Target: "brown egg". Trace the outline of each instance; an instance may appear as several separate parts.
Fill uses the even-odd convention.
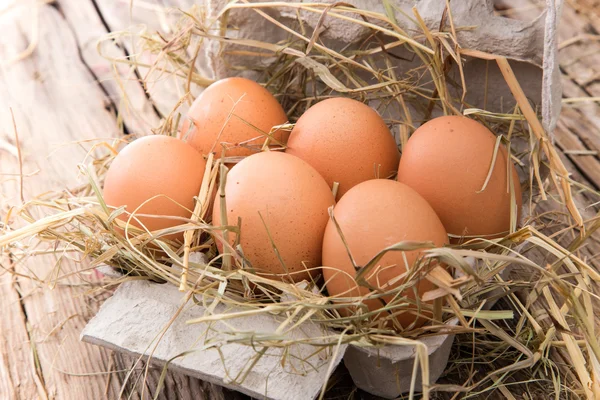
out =
[[[334,204],[333,195],[327,184],[315,169],[297,157],[285,153],[269,151],[253,155],[243,160],[229,171],[225,188],[228,224],[236,224],[241,217],[241,244],[244,255],[258,273],[281,274],[280,279],[287,279],[286,270],[290,273],[290,278],[296,282],[310,277],[306,269],[320,266],[323,233],[328,219],[328,208]],[[220,203],[218,196],[214,206],[212,220],[214,226],[221,226]],[[286,269],[282,265],[274,250],[269,233],[279,253]],[[235,234],[229,233],[230,239],[234,243]]]
[[[480,123],[465,117],[457,116],[447,116],[431,120],[416,130],[406,144],[399,166],[398,181],[408,185],[414,189],[429,202],[440,218],[449,234],[456,236],[495,238],[504,236],[510,230],[511,198],[508,187],[507,149],[500,145],[490,179],[482,192],[491,165],[496,141],[496,136]],[[520,211],[522,203],[521,188],[515,166],[510,161],[510,166],[516,202],[516,210]]]
[[[388,178],[396,172],[399,158],[399,153],[392,134],[378,113],[367,105],[348,98],[332,98],[320,102],[313,106],[300,117],[290,135],[286,152],[301,158],[313,166],[325,179],[330,186],[335,182],[339,182],[338,199],[352,187],[363,181],[379,178]]]
[[[155,215],[161,218],[145,217],[138,217],[141,223],[150,231],[172,227],[185,223],[180,220],[168,217],[190,218],[194,205],[194,196],[198,196],[206,164],[202,156],[187,144],[175,138],[161,135],[154,135],[140,138],[127,145],[112,162],[106,176],[103,192],[104,199],[108,206],[119,207],[126,206],[126,211],[130,213]],[[183,233],[169,236],[170,239],[182,239]],[[130,214],[121,214],[119,218],[126,221]],[[132,218],[131,223],[138,227],[142,227]],[[144,204],[137,212],[136,208]]]
[[[179,135],[203,155],[214,151],[219,158],[223,148],[221,143],[225,144],[227,149],[225,155],[229,157],[238,156],[247,156],[260,151],[267,137],[264,133],[268,134],[273,126],[280,125],[287,122],[287,117],[282,107],[272,94],[256,82],[244,78],[234,77],[218,81],[209,86],[193,103],[188,112]],[[277,140],[285,142],[287,138],[283,131],[278,131],[273,135]],[[190,118],[194,123],[194,128],[190,129]]]
[[[430,241],[439,247],[447,243],[448,237],[441,222],[429,204],[413,190],[405,185],[392,180],[370,180],[353,187],[344,195],[334,208],[334,216],[344,236],[349,250],[358,266],[364,266],[384,248],[403,241]],[[323,273],[329,295],[337,297],[356,297],[368,294],[371,290],[363,286],[359,287],[354,279],[355,270],[334,223],[329,221],[323,238]],[[407,271],[406,262],[410,269],[422,253],[420,250],[403,252],[396,251],[386,253],[368,275],[367,281],[375,287],[389,290],[402,284],[405,280],[393,281]],[[401,310],[395,317],[395,323],[401,324],[404,329],[416,321],[415,327],[424,323],[425,317],[416,319],[418,314],[427,314],[423,311],[418,313],[415,305],[414,311]],[[400,295],[415,301],[415,290],[420,295],[434,288],[433,284],[421,276],[416,287],[405,290]],[[392,295],[377,299],[365,300],[370,311],[377,310],[392,299]],[[341,310],[342,314],[347,315],[357,310],[353,308]],[[384,317],[382,313],[375,318]]]

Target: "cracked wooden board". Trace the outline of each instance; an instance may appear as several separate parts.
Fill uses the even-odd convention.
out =
[[[48,5],[33,9],[38,14],[25,18],[22,13],[31,11],[18,8],[3,16],[3,26],[7,34],[0,39],[1,59],[7,60],[27,47],[32,40],[30,20],[36,16],[39,20],[39,42],[34,55],[11,65],[3,65],[0,80],[0,89],[3,95],[0,101],[0,122],[4,139],[13,138],[9,106],[14,110],[23,156],[23,169],[25,174],[37,173],[24,179],[23,183],[25,199],[29,199],[43,191],[71,185],[77,180],[76,160],[81,160],[85,153],[82,149],[67,143],[83,139],[90,139],[102,132],[104,137],[116,137],[114,117],[105,107],[105,98],[83,65],[77,62],[77,47],[71,34],[57,10]],[[105,390],[105,379],[100,375],[77,380],[68,374],[81,374],[93,370],[97,359],[107,359],[108,353],[98,349],[83,349],[76,344],[77,337],[73,334],[90,310],[85,302],[72,302],[71,298],[78,295],[78,290],[60,287],[52,291],[36,291],[37,284],[30,279],[18,278],[13,286],[18,291],[23,309],[25,328],[30,334],[22,339],[28,348],[34,349],[39,363],[34,376],[39,380],[34,398],[80,398],[88,393],[94,396],[102,396]],[[14,265],[16,272],[32,271],[42,279],[53,269],[56,259],[50,255]],[[17,178],[3,183],[3,193],[19,194]],[[18,195],[4,199],[6,205],[18,205]],[[72,263],[64,262],[63,273],[76,268]],[[2,157],[3,162],[15,162],[14,158]],[[73,357],[73,350],[88,357]],[[11,388],[2,388],[3,393]]]
[[[83,2],[70,2],[69,7],[80,7],[79,14],[34,2],[23,2],[0,15],[0,24],[6,31],[0,39],[0,91],[0,141],[3,145],[0,156],[2,220],[6,220],[9,207],[19,204],[18,164],[9,107],[13,108],[19,132],[25,178],[23,187],[26,200],[47,190],[69,187],[78,182],[77,164],[83,160],[87,150],[74,143],[81,140],[106,139],[119,137],[115,114],[105,90],[98,83],[88,62],[97,62],[90,51],[79,48],[94,37],[83,37],[85,27],[92,33],[102,34],[102,26],[87,13],[86,21],[72,22],[86,11]],[[14,265],[3,258],[0,292],[3,316],[0,326],[2,358],[0,362],[0,398],[43,399],[119,399],[122,384],[134,359],[79,342],[79,334],[86,321],[93,316],[108,293],[88,294],[84,282],[99,282],[90,271],[73,275],[52,290],[40,290],[36,282],[23,278],[13,278],[6,269],[14,268],[18,273],[33,272],[41,279],[47,278],[57,262],[56,256],[39,256],[32,260]],[[182,375],[169,373],[160,399],[225,398],[224,389]],[[123,397],[135,399],[154,395],[160,371],[152,368],[146,382],[139,378],[143,372],[143,364],[132,373],[130,383],[125,386]],[[64,276],[87,267],[88,263],[79,264],[66,258],[61,261],[60,275]],[[5,63],[37,41],[34,53],[15,64]],[[33,20],[39,25],[32,30]]]
[[[124,126],[123,132],[139,135],[149,134],[158,124],[160,120],[152,102],[146,95],[134,70],[127,65],[121,64],[111,65],[98,51],[99,41],[103,39],[102,50],[104,55],[116,58],[125,58],[128,54],[123,49],[122,41],[115,42],[104,40],[109,31],[102,15],[98,13],[98,9],[93,1],[69,0],[60,0],[55,5],[70,29],[77,43],[81,59],[95,79],[102,88],[106,97],[113,109],[117,110]]]
[[[25,178],[25,194],[27,198],[49,188],[59,188],[76,180],[74,165],[81,160],[81,150],[71,146],[46,160],[47,155],[59,144],[87,137],[115,137],[118,133],[114,111],[104,92],[98,88],[85,63],[93,64],[102,60],[95,58],[91,42],[106,29],[90,10],[94,5],[92,0],[59,0],[62,15],[50,6],[42,6],[40,42],[32,57],[12,66],[0,65],[0,157],[2,220],[6,217],[6,206],[19,203],[18,166],[8,106],[15,108],[25,160],[24,171],[28,175],[41,168],[41,174]],[[4,269],[13,267],[8,260],[2,258],[0,274],[0,305],[4,315],[0,324],[0,398],[34,399],[47,397],[61,399],[99,398],[116,399],[132,358],[82,345],[76,340],[84,323],[95,313],[104,295],[89,298],[80,287],[60,287],[44,294],[33,290],[35,285],[23,279],[13,279]],[[600,71],[599,40],[586,40],[561,49],[563,71],[570,74],[563,77],[566,97],[600,96],[600,81],[588,80]],[[580,149],[592,150],[599,145],[600,108],[596,102],[568,106],[573,112],[563,113],[561,122]],[[0,24],[4,29],[0,44],[0,62],[22,50],[32,41],[33,2],[22,1],[26,10],[21,13],[0,11]],[[205,398],[232,398],[235,394],[178,374],[168,374],[165,393],[160,398],[178,399]],[[593,26],[599,27],[600,11],[575,13],[575,8],[593,4],[592,0],[568,0],[563,11],[563,23],[560,28],[561,43],[584,33],[594,35]],[[576,180],[592,186],[593,182],[586,179],[599,157],[593,156],[560,153]],[[104,14],[125,14],[129,0],[98,0]],[[47,257],[36,259],[35,264],[15,266],[20,272],[26,267],[36,268],[42,277],[56,260]],[[598,212],[598,208],[588,206],[600,198],[576,194],[581,209],[588,207],[588,213]],[[128,17],[105,17],[112,29],[122,29],[128,25]],[[583,251],[585,257],[598,259],[600,243],[592,241]],[[143,386],[139,384],[126,387],[125,398],[140,399]],[[41,367],[36,370],[27,327],[28,319]],[[152,370],[144,393],[153,393],[160,371]],[[60,55],[69,54],[68,77],[60,73]],[[72,262],[64,262],[63,274],[75,268]],[[561,150],[578,150],[563,140]],[[99,76],[102,85],[110,93],[104,76]],[[80,46],[87,47],[80,58],[76,49]],[[513,0],[519,8],[531,3]],[[63,310],[57,308],[62,300],[69,304]],[[140,375],[139,369],[133,375],[134,382]],[[561,138],[561,124],[557,132],[557,139]],[[59,358],[58,349],[67,355]],[[350,386],[347,379],[340,386]],[[74,276],[70,283],[81,281]],[[70,22],[72,28],[62,26]],[[586,79],[578,79],[580,72]],[[79,375],[65,374],[76,371]]]
[[[600,109],[600,99],[594,102],[577,100],[579,98],[600,98],[600,31],[600,6],[592,0],[567,0],[564,6],[558,31],[559,37],[559,56],[562,78],[564,102],[560,120],[555,133],[557,146],[585,178],[589,180],[592,187],[600,191]],[[545,6],[545,2],[538,0],[502,0],[495,2],[500,4],[507,16],[524,19],[531,19],[538,15]]]
[[[18,290],[18,285],[10,274],[3,271],[0,277],[0,306],[3,311],[3,316],[0,320],[0,330],[2,337],[0,344],[0,351],[2,355],[0,362],[0,396],[4,398],[20,398],[25,399],[41,397],[43,390],[38,393],[38,378],[33,357],[33,353],[30,348],[26,323],[27,318],[22,307]],[[12,268],[10,260],[6,257],[0,261],[3,268]],[[3,173],[6,173],[8,165],[0,160]]]
[[[162,32],[165,36],[169,34],[180,18],[178,10],[188,10],[193,6],[202,7],[209,0],[169,0],[165,1],[93,0],[98,9],[102,14],[107,27],[112,31],[126,31],[139,32],[146,31],[150,33],[157,31]],[[159,113],[167,116],[172,110],[174,106],[186,93],[186,89],[180,80],[166,74],[154,72],[150,77],[148,86],[146,89],[149,96]],[[138,42],[126,37],[122,42],[129,54],[136,54],[140,51]],[[147,68],[140,67],[139,72],[143,77],[148,72]],[[198,87],[192,87],[191,91],[196,95],[200,92]],[[186,105],[180,110],[185,111]]]

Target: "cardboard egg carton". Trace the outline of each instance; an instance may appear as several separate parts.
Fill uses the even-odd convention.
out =
[[[416,355],[416,346],[384,346],[380,348],[359,346],[353,344],[347,348],[344,358],[344,362],[356,386],[372,394],[388,399],[396,398],[410,390]],[[428,349],[429,374],[431,383],[435,382],[443,373],[448,362],[454,338],[454,334],[443,334],[424,338],[420,340]],[[420,369],[417,369],[417,375],[415,379],[415,391],[419,393],[422,389],[422,378]],[[457,319],[452,319],[447,325],[456,325]]]
[[[382,347],[349,344],[344,357],[344,363],[357,387],[372,394],[388,399],[393,399],[399,397],[410,390],[416,355],[416,346],[393,346],[389,345]],[[424,383],[430,385],[433,384],[442,376],[450,357],[455,335],[451,333],[441,333],[436,335],[422,338],[420,342],[426,345],[428,350],[429,382]],[[501,295],[502,289],[498,288],[488,293],[482,309],[487,310],[491,309]],[[424,384],[419,368],[415,380],[415,391],[420,392]],[[510,265],[498,274],[504,281],[508,278],[511,269]],[[458,320],[454,318],[445,323],[450,327],[457,325]],[[467,260],[471,267],[476,268],[476,260]]]
[[[311,370],[299,365],[294,366],[295,372],[281,365],[278,353],[261,358],[243,382],[231,379],[231,371],[239,373],[256,353],[252,347],[241,345],[227,345],[226,360],[230,373],[226,374],[219,353],[200,339],[213,328],[208,324],[185,324],[186,320],[205,315],[206,310],[197,305],[187,307],[160,341],[156,342],[158,334],[178,309],[183,295],[174,287],[139,281],[123,284],[82,331],[82,340],[151,359],[162,364],[179,354],[192,349],[197,351],[171,361],[169,367],[201,379],[228,387],[258,398],[273,399],[313,399],[319,394],[333,368],[343,359],[356,385],[367,392],[387,398],[394,398],[409,390],[415,358],[415,348],[403,346],[372,347],[367,344],[341,346],[334,352],[325,352],[310,359],[317,367]],[[462,0],[451,3],[453,20],[456,26],[478,26],[478,29],[458,31],[458,39],[462,47],[505,56],[511,60],[511,65],[528,98],[541,106],[544,126],[550,135],[556,124],[560,110],[561,91],[558,68],[556,28],[563,0],[547,0],[548,9],[532,22],[507,19],[494,14],[491,0]],[[464,68],[468,81],[467,101],[474,106],[494,111],[510,109],[512,96],[498,69],[494,65],[480,60],[467,59]],[[229,24],[237,28],[227,31],[228,36],[275,42],[284,39],[284,33],[267,23],[254,12],[236,10],[229,15]],[[233,58],[225,52],[222,43],[207,41],[205,45],[202,69],[217,79],[239,74],[239,67],[250,66],[257,60],[240,57]],[[454,336],[449,334],[428,337],[421,340],[428,350],[431,385],[442,375],[449,358]],[[446,4],[445,0],[391,0],[392,6],[410,15],[414,6],[430,29],[437,30]],[[361,41],[370,32],[362,27],[344,21],[329,19],[321,36],[342,48]],[[278,328],[277,316],[262,315],[228,321],[237,330],[268,332]],[[291,335],[316,335],[322,333],[322,327],[307,320]],[[384,13],[383,3],[366,0],[347,0],[357,7]],[[291,24],[297,17],[294,9],[267,12],[274,18]],[[228,0],[206,0],[207,16],[217,16]],[[310,355],[315,350],[310,346],[292,345],[290,351],[299,355]],[[319,17],[308,13],[301,16],[306,25],[315,28]],[[493,90],[494,96],[484,107],[483,81]],[[416,29],[398,12],[398,23],[409,32]],[[417,390],[421,388],[420,376],[416,378]],[[265,58],[260,61],[268,64],[271,60]],[[334,0],[319,0],[333,4]]]
[[[148,360],[157,365],[162,366],[169,362],[168,368],[202,380],[236,390],[254,398],[273,400],[305,400],[317,397],[328,380],[329,375],[341,361],[347,347],[343,345],[331,348],[302,344],[292,345],[285,355],[285,363],[281,363],[284,349],[273,347],[260,354],[261,348],[234,343],[221,344],[219,336],[233,331],[283,336],[290,340],[325,336],[328,332],[321,325],[308,321],[278,333],[282,318],[267,314],[229,319],[225,322],[212,321],[190,324],[186,322],[213,314],[224,314],[238,312],[243,310],[218,305],[211,311],[189,299],[184,305],[185,293],[180,292],[176,286],[137,280],[121,284],[112,297],[107,300],[82,331],[81,340]],[[171,324],[171,321],[183,304],[183,310]]]

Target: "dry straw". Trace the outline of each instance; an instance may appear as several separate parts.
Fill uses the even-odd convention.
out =
[[[180,123],[179,106],[189,101],[189,91],[212,82],[197,71],[201,46],[210,41],[223,43],[222,56],[269,57],[276,61],[259,71],[262,81],[279,98],[292,120],[316,100],[342,94],[379,105],[379,111],[394,110],[403,117],[389,121],[399,130],[401,146],[418,123],[438,114],[467,114],[498,132],[524,174],[531,214],[517,230],[516,212],[513,208],[513,229],[503,239],[464,238],[462,245],[434,249],[426,243],[403,242],[386,249],[365,266],[357,266],[357,278],[363,285],[384,252],[423,248],[425,256],[402,277],[402,284],[394,289],[374,290],[365,297],[329,300],[315,281],[306,287],[294,286],[283,274],[283,281],[254,273],[241,248],[213,232],[236,233],[240,221],[210,221],[208,212],[215,187],[223,188],[228,163],[237,159],[210,157],[192,217],[177,227],[154,232],[142,231],[116,217],[125,215],[128,222],[140,216],[135,210],[111,209],[103,201],[101,187],[106,170],[116,151],[111,145],[108,155],[98,156],[80,169],[89,181],[81,187],[28,201],[18,212],[26,224],[17,230],[6,227],[0,241],[3,251],[21,257],[35,255],[30,239],[34,237],[62,251],[79,251],[92,260],[91,267],[106,263],[125,273],[116,283],[128,279],[155,279],[175,285],[209,310],[204,317],[187,323],[220,321],[248,315],[278,314],[283,322],[275,333],[265,336],[252,331],[223,336],[223,340],[264,348],[292,346],[299,343],[286,337],[286,330],[308,318],[332,329],[326,337],[303,339],[318,351],[334,351],[342,342],[366,345],[416,345],[422,377],[428,377],[426,349],[415,339],[429,335],[457,333],[457,339],[446,374],[438,384],[423,386],[423,398],[441,398],[503,396],[507,398],[600,398],[600,345],[596,330],[599,274],[585,253],[586,243],[600,227],[600,216],[585,220],[577,209],[573,192],[590,190],[573,182],[505,57],[461,48],[456,38],[457,31],[470,28],[455,26],[448,11],[438,30],[429,30],[417,12],[404,16],[420,28],[417,32],[405,32],[396,22],[391,3],[386,2],[387,15],[356,9],[344,3],[252,3],[241,1],[229,3],[215,20],[207,20],[203,11],[197,8],[183,12],[180,23],[168,38],[155,34],[114,33],[106,41],[125,37],[134,41],[139,54],[123,59],[111,59],[137,69],[147,86],[162,80],[174,80],[186,94],[154,133],[173,135]],[[513,94],[515,106],[511,113],[490,113],[465,102],[467,76],[462,73],[462,61],[469,56],[497,64]],[[288,41],[280,44],[228,37],[225,27],[231,13],[254,13],[288,34]],[[325,20],[335,19],[359,25],[372,31],[367,40],[350,49],[334,50],[319,36]],[[300,19],[290,28],[274,19],[268,11],[275,9],[320,16],[317,28],[311,31]],[[425,295],[427,303],[408,299],[400,294],[424,276],[439,287]],[[390,316],[374,322],[367,317],[375,314],[359,304],[365,298],[377,298],[397,293],[383,308]],[[392,314],[412,312],[433,320],[423,327],[400,327]],[[210,261],[206,264],[192,263],[189,253],[203,251]],[[338,310],[350,304],[359,305],[356,316],[342,316]],[[225,315],[214,312],[218,303],[243,310]],[[184,231],[184,244],[169,242],[165,236]],[[460,274],[456,279],[431,260],[441,261]],[[221,241],[227,254],[218,256],[215,240]],[[153,54],[153,64],[141,63],[142,54]],[[412,56],[410,63],[396,55],[397,49]],[[44,210],[46,217],[34,219],[33,208]],[[501,299],[492,311],[485,308],[486,302]],[[512,266],[511,278],[503,279],[501,272]],[[257,136],[274,137],[268,132],[257,132]],[[443,323],[458,318],[455,327]],[[458,73],[449,73],[454,64]],[[125,238],[117,228],[125,228]],[[415,398],[412,390],[406,398]]]

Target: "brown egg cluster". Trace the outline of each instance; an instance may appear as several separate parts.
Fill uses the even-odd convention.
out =
[[[193,102],[177,138],[149,135],[126,146],[111,164],[104,186],[104,199],[108,206],[127,210],[119,218],[131,221],[133,225],[152,231],[180,225],[191,216],[204,174],[207,154],[245,157],[228,172],[224,193],[226,211],[222,209],[221,195],[214,193],[212,224],[216,227],[241,224],[239,232],[230,231],[227,245],[218,229],[213,233],[221,253],[235,251],[238,243],[248,264],[257,274],[291,282],[310,281],[323,274],[324,286],[331,299],[349,304],[340,310],[342,316],[370,309],[373,320],[392,314],[397,327],[418,326],[426,320],[427,311],[419,309],[419,298],[436,287],[427,277],[428,269],[415,273],[414,265],[424,257],[423,249],[387,252],[366,274],[361,285],[356,280],[357,269],[365,265],[384,249],[402,242],[428,242],[437,247],[473,238],[499,238],[509,233],[518,219],[521,206],[521,193],[518,175],[505,146],[482,124],[463,116],[449,116],[432,119],[416,130],[406,144],[401,158],[393,136],[384,121],[375,110],[358,101],[340,97],[326,99],[312,106],[300,117],[289,136],[272,128],[287,123],[285,112],[274,96],[255,82],[242,78],[230,78],[212,84]],[[392,310],[376,312],[395,298],[403,298],[411,305],[396,313]],[[272,151],[266,144],[286,145],[286,152]],[[371,293],[386,293],[400,287],[395,293],[364,299]],[[178,233],[169,239],[181,240],[183,235]],[[337,205],[332,190],[338,188]],[[335,220],[328,215],[332,205]],[[408,282],[416,282],[409,288],[402,288]]]

